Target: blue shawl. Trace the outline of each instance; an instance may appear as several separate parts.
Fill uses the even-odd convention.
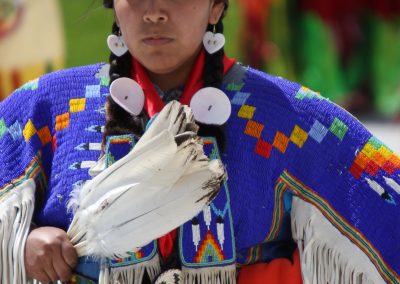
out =
[[[232,102],[232,114],[226,125],[227,144],[221,158],[227,166],[229,196],[223,202],[230,200],[227,207],[209,208],[217,215],[223,215],[230,211],[232,218],[232,249],[229,264],[249,264],[274,258],[274,243],[285,244],[294,238],[300,249],[303,275],[304,279],[327,279],[332,276],[320,275],[319,268],[328,267],[329,275],[347,275],[351,279],[355,273],[371,282],[375,279],[392,283],[400,283],[400,158],[375,137],[347,112],[316,93],[295,83],[248,68],[237,65],[226,75],[222,88]],[[104,105],[108,90],[107,66],[99,64],[60,71],[42,77],[25,85],[0,104],[0,196],[29,177],[35,178],[38,188],[35,222],[41,226],[54,226],[67,229],[72,216],[65,209],[71,190],[89,178],[88,170],[99,158],[103,126],[105,122]],[[195,270],[199,266],[193,259],[193,251],[182,249],[191,259],[184,265]],[[208,264],[206,258],[199,262],[202,267],[220,267],[227,263]],[[331,232],[332,240],[327,239],[323,232]],[[190,221],[181,228],[193,228]],[[340,272],[341,268],[349,270],[348,274]],[[315,264],[312,257],[320,259]],[[375,269],[370,273],[364,269]]]

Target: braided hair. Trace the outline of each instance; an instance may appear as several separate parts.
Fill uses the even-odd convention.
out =
[[[107,97],[106,107],[107,119],[103,136],[103,147],[105,143],[106,136],[112,135],[133,134],[139,137],[143,134],[147,123],[149,119],[148,115],[143,110],[138,116],[133,116],[120,107],[110,96]],[[205,64],[203,73],[204,87],[212,87],[219,88],[222,84],[224,68],[223,62],[224,50],[222,49],[211,55],[206,52]],[[129,51],[119,58],[111,52],[109,57],[110,69],[109,73],[110,77],[110,84],[115,80],[122,77],[131,77],[132,57]],[[204,136],[211,136],[216,137],[219,146],[222,152],[225,144],[225,135],[224,126],[219,126],[200,124],[199,135]],[[225,5],[224,12],[217,25],[208,25],[207,30],[219,33],[223,33],[223,25],[222,20],[228,7],[228,1],[224,0]],[[120,30],[115,21],[112,27],[112,33],[116,35],[120,35]],[[103,0],[104,7],[109,8],[113,8],[113,0]],[[223,0],[217,0],[218,3]]]

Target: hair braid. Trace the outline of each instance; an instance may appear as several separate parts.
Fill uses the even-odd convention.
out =
[[[205,64],[203,73],[204,87],[212,87],[219,88],[222,82],[223,78],[224,64],[223,66],[224,48],[213,54],[206,53]],[[223,24],[221,19],[215,26],[215,31],[218,33],[223,33]],[[213,31],[214,27],[213,25],[209,25],[207,31]]]
[[[143,134],[145,126],[148,120],[147,115],[143,112],[137,116],[133,116],[127,112],[114,101],[111,96],[108,96],[106,106],[107,119],[103,136],[103,144],[104,146],[106,137],[110,135],[133,134],[140,136]],[[132,57],[129,51],[121,57],[118,57],[111,52],[109,59],[110,67],[109,75],[110,77],[110,85],[115,80],[122,77],[130,77],[132,65],[131,61]],[[113,23],[112,30],[113,34],[118,35],[120,32],[119,28],[116,23]]]
[[[203,73],[204,87],[211,87],[220,88],[223,80],[224,72],[224,50],[223,48],[217,52],[213,54],[206,54],[204,69]],[[199,131],[199,136],[212,136],[216,138],[220,149],[222,151],[224,150],[226,142],[225,125],[218,126],[214,125],[208,125],[199,123],[200,128]],[[224,29],[222,20],[228,7],[227,0],[225,3],[225,9],[224,13],[219,21],[215,26],[215,33],[223,33]],[[207,31],[214,31],[214,25],[208,25]]]

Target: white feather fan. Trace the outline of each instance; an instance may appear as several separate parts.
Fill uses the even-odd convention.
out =
[[[68,231],[70,237],[79,255],[94,255],[100,257],[121,257],[128,256],[127,252],[135,250],[164,235],[199,213],[218,193],[222,180],[226,177],[224,168],[220,160],[210,161],[204,154],[201,140],[196,134],[198,128],[194,123],[193,116],[188,106],[182,106],[177,102],[171,102],[160,113],[130,153],[106,169],[83,186],[78,193],[72,193],[77,199],[70,200],[71,204],[78,204],[73,221]]]

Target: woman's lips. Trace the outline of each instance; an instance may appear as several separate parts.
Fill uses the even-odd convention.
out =
[[[151,37],[143,39],[143,42],[148,45],[155,46],[159,46],[167,44],[171,42],[172,40],[171,38],[161,37]]]

